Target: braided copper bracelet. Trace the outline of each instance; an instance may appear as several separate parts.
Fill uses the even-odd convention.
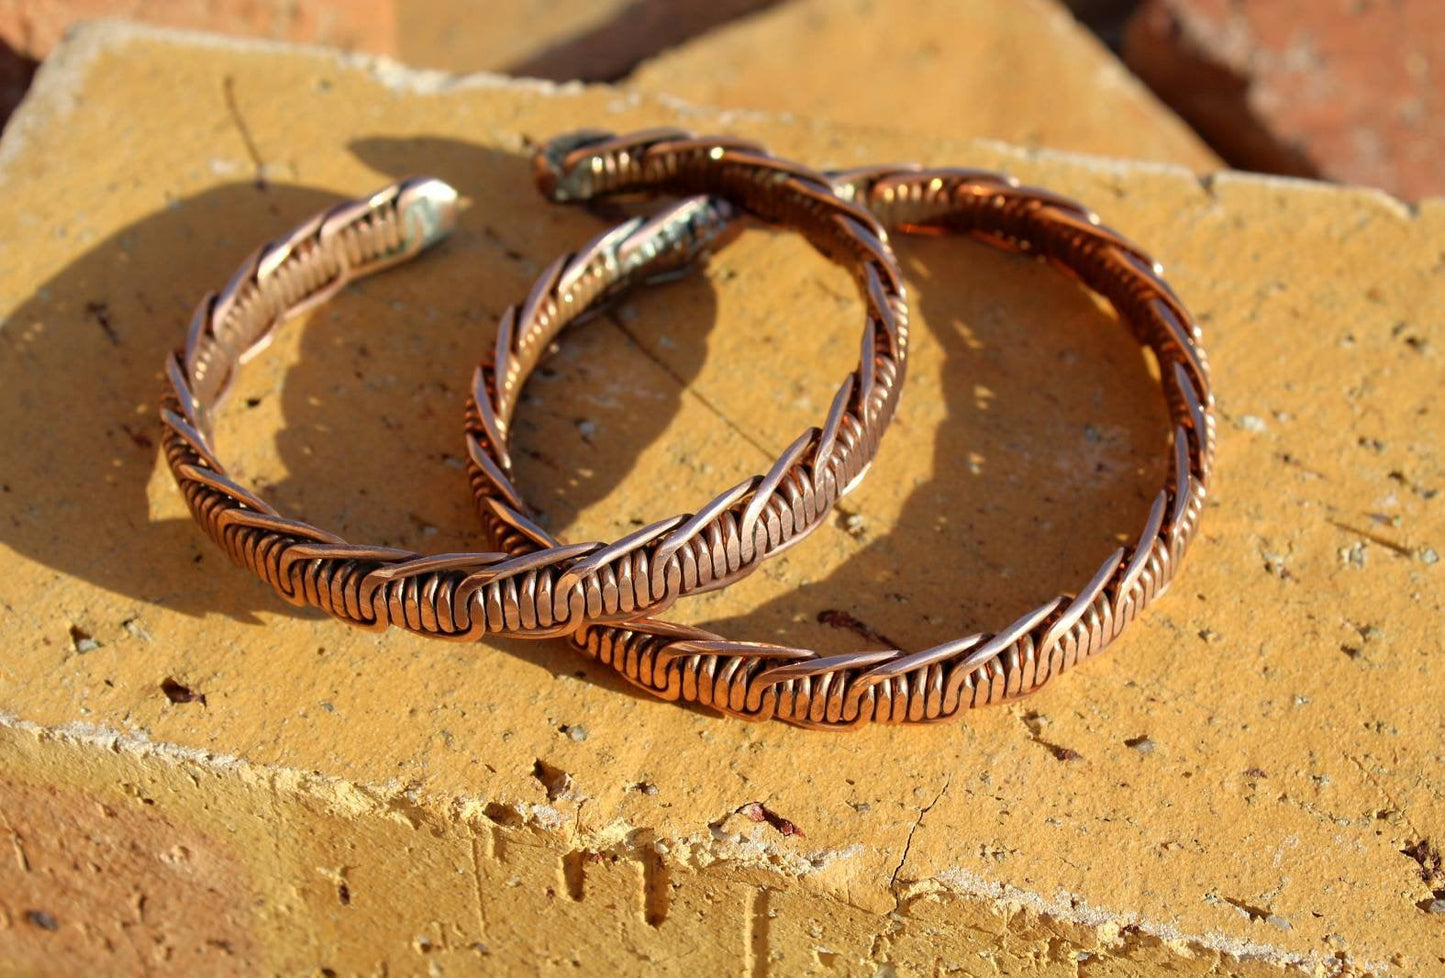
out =
[[[1104,650],[1171,581],[1198,526],[1214,449],[1213,401],[1198,329],[1153,262],[1139,249],[1074,201],[991,172],[894,167],[835,175],[838,194],[863,203],[888,226],[915,233],[961,232],[1001,248],[1038,255],[1109,300],[1139,341],[1155,354],[1173,422],[1173,466],[1135,545],[1112,552],[1078,594],[1060,596],[1026,613],[996,634],[974,634],[914,653],[893,649],[830,656],[766,643],[733,641],[700,629],[642,617],[625,624],[588,626],[572,636],[575,646],[659,698],[692,702],[751,720],[774,718],[809,727],[843,728],[873,722],[933,722],[1033,692],[1057,674]],[[582,200],[630,188],[629,171],[673,167],[666,145],[637,148],[593,137],[564,137],[559,146],[541,154],[542,188],[558,199]],[[703,526],[692,520],[693,540],[670,537],[687,560],[674,573],[688,574],[718,558],[718,543],[743,532],[729,524]],[[479,384],[468,425],[480,414],[509,412],[526,377],[512,370],[505,392]],[[764,506],[782,519],[805,508],[810,476],[802,471],[794,482],[776,486]],[[520,554],[537,545],[523,534],[497,533],[497,544]],[[477,490],[485,511],[495,490],[482,483]],[[659,570],[638,565],[656,582]],[[561,546],[547,536],[537,538],[548,546]]]
[[[805,431],[769,474],[743,484],[709,506],[740,510],[759,534],[722,542],[728,560],[702,574],[659,574],[659,587],[630,587],[634,562],[677,552],[699,518],[666,520],[614,544],[589,543],[524,554],[501,552],[424,555],[394,548],[356,544],[281,514],[228,476],[213,450],[209,413],[222,398],[235,367],[263,346],[278,324],[317,305],[352,280],[410,257],[445,235],[455,221],[456,193],[438,180],[411,180],[322,214],[251,256],[219,296],[206,296],[195,314],[185,347],[166,362],[170,388],[162,403],[164,454],[196,520],[219,546],[293,603],[314,606],[352,625],[381,630],[389,625],[460,641],[495,634],[537,637],[574,631],[589,619],[609,620],[614,609],[635,615],[664,609],[679,594],[713,587],[743,575],[821,522],[831,502],[862,474],[896,402],[907,347],[906,309],[898,269],[880,225],[868,211],[833,194],[825,178],[735,141],[710,142],[687,154],[688,165],[659,179],[668,189],[714,192],[720,196],[692,198],[651,220],[633,219],[554,264],[518,313],[503,317],[498,340],[506,382],[532,369],[549,335],[621,286],[684,263],[720,233],[738,207],[802,232],[819,250],[850,267],[867,307],[862,365],[840,392],[824,428]],[[506,412],[477,414],[472,449],[474,479],[491,478],[493,530],[541,534],[520,511],[520,501],[508,487],[506,454],[486,455],[504,436]],[[781,519],[769,508],[773,488],[794,477],[799,457],[819,454],[831,461],[810,497],[805,520]],[[557,308],[553,295],[565,295],[566,310]]]
[[[558,333],[587,309],[605,264],[591,248],[560,259],[540,276],[525,303],[504,313],[492,356],[476,370],[466,421],[471,480],[485,528],[496,546],[531,564],[489,613],[518,619],[529,634],[570,634],[584,623],[626,621],[665,610],[678,596],[707,592],[738,580],[821,525],[834,505],[866,472],[897,403],[907,351],[907,311],[900,277],[881,226],[871,213],[835,195],[826,178],[730,137],[695,137],[685,132],[654,130],[618,138],[582,133],[550,144],[550,157],[538,158],[538,176],[545,183],[562,170],[620,193],[641,191],[724,194],[750,213],[798,231],[825,254],[848,261],[868,311],[859,367],[842,381],[823,426],[805,430],[766,473],[731,486],[696,512],[651,523],[613,544],[563,545],[535,523],[511,482],[512,464],[505,444],[521,387]],[[602,239],[624,253],[638,247],[626,225]],[[661,213],[654,221],[666,224],[698,204],[693,199]],[[582,193],[570,181],[551,185],[557,194]]]

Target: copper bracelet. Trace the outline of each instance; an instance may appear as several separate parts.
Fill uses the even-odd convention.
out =
[[[193,319],[185,346],[165,363],[170,386],[162,402],[164,455],[194,517],[219,546],[295,605],[312,605],[350,624],[379,630],[389,625],[460,641],[498,634],[537,637],[574,631],[588,620],[610,620],[618,605],[612,582],[645,553],[676,552],[666,534],[694,524],[679,516],[611,545],[592,543],[542,550],[425,555],[402,549],[349,543],[334,534],[283,515],[228,475],[213,449],[209,416],[228,388],[235,367],[263,347],[277,325],[322,303],[349,281],[404,260],[445,235],[455,223],[456,192],[438,180],[410,180],[319,215],[251,256],[221,293],[204,298]],[[710,142],[687,154],[687,166],[666,175],[646,174],[662,189],[716,193],[686,201],[653,220],[633,219],[554,264],[518,314],[510,313],[499,327],[499,348],[507,351],[500,375],[508,381],[532,369],[548,335],[621,286],[685,262],[718,235],[738,208],[802,231],[824,253],[850,267],[867,306],[863,364],[843,387],[824,428],[806,431],[767,476],[750,480],[727,495],[725,505],[746,511],[759,535],[725,541],[728,563],[702,575],[669,574],[664,586],[626,604],[631,616],[664,609],[679,594],[719,585],[746,573],[820,522],[832,501],[863,472],[895,404],[906,352],[907,314],[899,272],[880,225],[868,211],[833,194],[827,179],[736,141]],[[523,514],[505,475],[506,453],[488,455],[505,431],[505,413],[472,413],[473,481],[494,486],[488,508],[494,533],[542,534]],[[767,507],[774,487],[795,476],[797,459],[820,451],[831,463],[811,492],[807,521],[782,520]],[[566,295],[566,311],[549,304],[553,295]]]
[[[1213,398],[1198,329],[1150,257],[1075,201],[992,172],[904,166],[836,174],[835,189],[842,197],[860,202],[890,227],[913,233],[959,232],[1001,248],[1037,255],[1107,299],[1140,342],[1156,356],[1173,424],[1173,464],[1135,545],[1112,552],[1077,594],[1055,597],[994,634],[978,633],[912,653],[895,649],[833,655],[763,643],[733,641],[707,631],[648,618],[583,628],[572,639],[581,650],[657,697],[701,704],[731,715],[758,720],[774,718],[809,727],[854,727],[869,722],[903,723],[936,721],[1033,692],[1055,675],[1104,650],[1171,581],[1198,526],[1214,451]],[[642,167],[666,171],[674,165],[666,145],[637,148],[614,142],[594,143],[584,154],[570,138],[567,153],[543,152],[542,190],[567,199],[587,199],[633,186],[617,176]],[[730,511],[685,521],[669,532],[672,557],[635,563],[630,585],[703,573],[724,558],[723,542],[747,536],[745,525]],[[804,470],[752,502],[787,526],[790,514],[807,513],[808,487],[819,483]],[[479,414],[509,414],[535,358],[522,370],[514,360],[504,398],[483,383],[469,412],[469,430]],[[548,536],[498,532],[497,544],[520,555],[539,544],[561,547]],[[484,480],[476,488],[485,513],[498,489]],[[505,457],[505,428],[496,440],[498,459]]]
[[[561,544],[536,523],[512,483],[512,464],[506,447],[510,422],[523,384],[558,333],[583,313],[602,282],[613,282],[606,257],[594,247],[560,259],[539,278],[525,303],[504,313],[492,356],[476,370],[466,421],[471,476],[483,523],[496,546],[526,562],[527,572],[509,580],[486,615],[505,619],[508,629],[534,635],[569,634],[585,623],[627,621],[664,610],[679,596],[706,592],[738,580],[821,525],[834,503],[864,475],[896,406],[906,360],[907,312],[900,275],[880,224],[870,212],[835,195],[827,178],[730,137],[697,137],[678,131],[648,131],[621,138],[586,132],[555,140],[538,158],[538,179],[554,197],[584,199],[605,186],[607,193],[705,192],[726,197],[754,215],[802,233],[818,250],[851,268],[867,311],[859,365],[839,387],[823,426],[803,431],[768,471],[728,488],[694,513],[678,515],[645,526],[614,543]],[[620,252],[636,251],[635,231],[626,225],[599,239]],[[667,210],[652,220],[665,224],[698,205],[694,199]]]

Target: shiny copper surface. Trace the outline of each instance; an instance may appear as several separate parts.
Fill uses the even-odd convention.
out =
[[[872,213],[833,194],[828,179],[734,139],[695,140],[654,131],[645,140],[672,148],[663,170],[614,152],[614,171],[590,176],[627,189],[715,194],[687,199],[654,218],[630,220],[553,264],[523,305],[502,319],[493,364],[478,375],[479,398],[468,415],[472,473],[490,530],[502,541],[496,552],[431,555],[352,542],[282,514],[228,475],[212,445],[210,419],[238,365],[262,348],[277,325],[317,305],[353,279],[404,260],[445,235],[455,220],[456,193],[435,179],[403,182],[318,216],[252,256],[219,295],[206,296],[196,313],[184,348],[166,362],[170,388],[162,403],[164,454],[194,516],[217,544],[291,602],[320,608],[338,619],[366,628],[397,627],[461,641],[496,634],[535,637],[569,633],[588,621],[622,620],[663,609],[680,595],[714,588],[741,577],[821,523],[831,505],[865,470],[896,404],[907,348],[907,310],[897,265]],[[553,333],[615,289],[675,268],[717,237],[737,208],[801,232],[821,251],[851,269],[866,308],[860,366],[846,378],[822,427],[807,429],[768,472],[727,490],[694,514],[666,518],[617,542],[557,545],[529,519],[509,480],[504,438],[516,391]],[[711,541],[700,563],[696,543]]]
[[[932,722],[1031,693],[1055,676],[1105,649],[1173,580],[1199,524],[1214,450],[1215,426],[1207,365],[1195,325],[1150,258],[1074,200],[989,172],[890,167],[834,175],[837,194],[866,207],[890,227],[914,234],[958,233],[1047,261],[1108,300],[1139,342],[1154,352],[1173,422],[1172,465],[1135,543],[1111,553],[1082,587],[1027,611],[995,633],[974,634],[918,651],[891,649],[830,656],[803,649],[736,640],[640,615],[675,594],[730,580],[750,540],[754,551],[786,544],[827,496],[824,487],[845,481],[847,470],[831,477],[822,446],[831,444],[832,428],[795,444],[782,461],[797,467],[747,482],[691,517],[678,517],[646,529],[614,548],[586,559],[588,625],[572,635],[578,648],[656,696],[706,705],[731,715],[758,720],[773,718],[811,727],[853,727],[869,722]],[[496,362],[480,372],[467,422],[474,449],[474,484],[487,526],[501,547],[520,556],[541,547],[556,552],[566,547],[523,518],[525,508],[505,472],[507,426],[487,419],[509,418],[536,354],[519,360],[500,340]],[[689,154],[710,140],[646,134],[621,139],[588,134],[561,139],[538,155],[542,190],[558,199],[583,200],[638,188],[652,175],[686,168]],[[542,303],[557,303],[557,272],[552,270],[519,316],[516,335],[557,332],[528,313]],[[921,555],[919,573],[932,573],[938,554]]]

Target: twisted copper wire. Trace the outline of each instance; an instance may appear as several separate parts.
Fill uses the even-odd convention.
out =
[[[1215,428],[1208,370],[1197,327],[1145,253],[1074,201],[993,172],[892,167],[835,174],[838,195],[863,204],[887,225],[913,233],[960,233],[1050,262],[1109,300],[1139,341],[1156,356],[1173,424],[1172,469],[1135,544],[1113,552],[1076,594],[1061,595],[1026,613],[997,633],[971,635],[914,653],[893,649],[833,656],[778,645],[729,640],[704,630],[641,617],[618,625],[591,624],[572,635],[575,645],[634,684],[662,698],[696,703],[755,721],[772,718],[811,727],[854,727],[869,722],[932,722],[1031,693],[1053,677],[1105,649],[1171,582],[1198,527],[1214,450]],[[691,147],[708,140],[678,140],[680,160],[651,134],[618,140],[586,134],[561,140],[540,154],[539,174],[544,192],[575,201],[634,188],[645,174],[678,172],[688,167]],[[672,554],[664,564],[639,558],[616,566],[616,587],[603,593],[624,610],[627,597],[659,579],[705,580],[710,570],[722,580],[738,537],[730,524],[694,519],[671,531]],[[782,528],[808,510],[827,474],[805,469],[776,485],[762,507]],[[484,414],[508,414],[536,358],[512,361],[500,393],[483,370],[467,420],[471,432]],[[521,553],[535,537],[490,518],[486,523],[506,549]],[[474,486],[486,514],[498,490],[486,477],[496,467],[479,458]],[[505,427],[497,427],[492,438],[498,467],[506,457]]]
[[[605,193],[702,191],[722,196],[753,214],[800,232],[820,250],[851,269],[868,310],[859,367],[843,380],[823,427],[805,430],[767,472],[730,487],[696,512],[652,523],[612,545],[565,546],[535,524],[513,485],[506,438],[521,387],[554,337],[586,310],[611,278],[604,275],[609,253],[631,254],[652,224],[665,224],[699,203],[686,201],[642,225],[617,228],[577,254],[560,258],[537,282],[526,302],[505,312],[492,356],[476,370],[466,421],[471,480],[486,530],[500,549],[536,560],[538,586],[505,596],[500,609],[534,634],[569,634],[586,622],[624,621],[663,610],[679,596],[711,590],[736,581],[822,524],[835,502],[864,474],[896,405],[907,350],[907,311],[897,269],[881,226],[869,212],[836,196],[826,178],[728,137],[694,137],[668,129],[615,138],[589,133],[552,145],[538,163],[540,180],[559,198]]]
[[[699,528],[718,543],[698,568],[688,516],[664,520],[613,544],[593,543],[537,549],[551,540],[529,520],[507,479],[508,461],[499,446],[513,402],[470,411],[473,484],[487,484],[489,526],[505,540],[498,552],[431,555],[351,543],[309,524],[287,518],[228,476],[212,447],[209,414],[223,396],[236,366],[263,346],[277,325],[323,301],[351,280],[407,258],[444,236],[454,223],[456,193],[438,180],[407,181],[318,216],[250,257],[219,296],[207,295],[194,316],[185,348],[166,362],[170,388],[162,402],[164,454],[193,515],[219,546],[293,603],[315,606],[350,624],[375,629],[391,626],[462,641],[494,633],[535,637],[572,632],[587,620],[608,620],[663,610],[678,595],[735,580],[818,525],[835,499],[863,472],[895,405],[906,352],[907,320],[899,273],[881,227],[869,212],[832,194],[827,179],[732,139],[679,154],[684,166],[636,175],[637,186],[716,191],[721,197],[691,197],[650,220],[634,219],[600,236],[577,254],[559,258],[520,309],[510,311],[499,327],[497,368],[485,377],[513,393],[555,332],[613,290],[684,263],[721,234],[737,206],[801,231],[822,251],[851,267],[868,309],[862,363],[844,386],[823,429],[808,429],[768,474],[744,482],[711,504],[716,520]],[[807,501],[793,510],[779,511],[774,490]],[[805,463],[817,482],[799,483]]]

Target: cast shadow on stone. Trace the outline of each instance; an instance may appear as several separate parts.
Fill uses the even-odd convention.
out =
[[[193,614],[216,612],[247,620],[256,609],[277,607],[271,595],[231,568],[188,519],[151,520],[147,487],[160,464],[158,407],[164,355],[181,344],[191,311],[205,291],[221,287],[250,251],[307,215],[338,202],[334,195],[298,187],[236,184],[172,203],[92,246],[58,274],[42,284],[13,312],[0,335],[7,353],[0,363],[0,454],[7,462],[0,493],[8,516],[0,526],[0,540],[21,555],[119,595]]]
[[[190,615],[225,614],[241,625],[258,623],[257,611],[316,617],[321,613],[292,607],[220,553],[188,517],[154,517],[148,486],[170,493],[171,480],[160,457],[157,409],[164,356],[182,343],[191,312],[206,290],[218,290],[253,249],[342,199],[333,193],[289,185],[237,183],[178,200],[93,246],[19,305],[0,335],[6,354],[0,361],[0,455],[0,543],[33,560],[127,598]],[[404,267],[354,284],[300,324],[295,362],[264,354],[246,366],[217,417],[218,449],[239,480],[260,490],[279,509],[354,539],[430,552],[485,549],[465,473],[460,414],[474,365],[490,347],[501,310],[524,297],[536,275],[559,254],[578,248],[605,225],[577,209],[519,230],[489,219],[488,204],[502,194],[535,199],[538,216],[556,208],[535,195],[529,161],[520,156],[442,141],[378,140],[355,147],[363,159],[387,173],[430,173],[451,181],[471,202],[451,240]],[[652,407],[617,434],[598,431],[588,479],[568,486],[569,510],[606,495],[672,418],[683,389],[681,384],[653,392]],[[694,277],[669,287],[633,292],[643,311],[681,301],[693,328],[705,335],[715,316],[707,280]],[[510,641],[499,645],[558,674],[574,674],[584,663],[561,642]],[[585,397],[585,382],[550,385],[544,396],[552,413],[568,413],[568,399]],[[631,344],[601,316],[575,329],[595,343]],[[698,369],[707,346],[689,345],[698,357],[675,365],[684,381]],[[262,436],[235,437],[251,423],[264,428]],[[608,673],[604,684],[626,686]]]

